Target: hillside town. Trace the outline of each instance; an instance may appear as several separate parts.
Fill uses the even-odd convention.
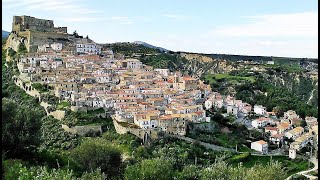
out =
[[[130,134],[141,141],[141,146],[148,145],[151,141],[161,139],[165,135],[189,142],[196,142],[214,151],[227,151],[241,154],[250,153],[255,156],[288,156],[290,162],[302,158],[312,158],[317,157],[317,151],[313,154],[312,150],[318,151],[318,118],[310,116],[301,117],[293,110],[288,110],[280,117],[275,110],[269,112],[263,104],[248,103],[238,99],[229,94],[224,94],[212,90],[211,86],[199,78],[179,71],[173,71],[167,68],[157,68],[144,64],[140,60],[117,53],[101,44],[96,43],[89,38],[78,35],[76,31],[72,34],[67,34],[67,27],[55,27],[52,20],[39,19],[29,16],[14,16],[11,32],[6,42],[7,56],[6,61],[14,64],[12,68],[17,71],[12,78],[15,84],[28,94],[36,98],[45,111],[47,115],[62,123],[62,129],[66,132],[82,136],[76,129],[85,129],[89,132],[96,131],[102,132],[102,126],[95,124],[91,126],[81,125],[73,127],[66,120],[70,112],[88,114],[94,112],[94,117],[112,121],[116,134],[125,135]],[[188,135],[194,126],[201,127],[204,133],[212,131],[212,127],[219,123],[215,121],[213,117],[218,114],[224,122],[228,120],[221,128],[228,132],[228,127],[243,127],[250,133],[258,133],[262,137],[252,141],[245,139],[251,145],[240,152],[237,143],[235,149],[218,144],[201,141]],[[195,155],[195,165],[197,162],[197,155]],[[266,64],[273,65],[271,61]],[[208,155],[208,151],[202,154]],[[242,140],[241,145],[245,146]],[[19,52],[19,56],[14,55]]]
[[[145,140],[152,138],[159,132],[183,136],[187,134],[187,125],[191,123],[199,124],[211,121],[210,117],[206,115],[206,111],[214,111],[220,109],[226,109],[224,116],[234,116],[236,123],[245,124],[248,129],[255,129],[263,133],[268,133],[268,142],[261,140],[251,143],[251,149],[266,154],[270,152],[268,146],[275,143],[279,149],[284,145],[289,145],[289,158],[296,159],[296,152],[310,144],[316,146],[318,142],[318,123],[317,118],[313,117],[300,118],[295,111],[290,110],[284,113],[283,117],[277,118],[274,112],[267,112],[265,107],[261,105],[250,105],[229,95],[225,96],[217,92],[212,92],[211,87],[199,79],[184,75],[179,72],[172,72],[168,69],[159,69],[143,64],[137,59],[117,57],[111,49],[105,49],[100,45],[87,38],[80,37],[75,33],[67,38],[66,28],[54,28],[53,23],[26,16],[14,17],[13,30],[8,48],[18,50],[19,45],[23,42],[29,52],[17,61],[17,67],[21,75],[14,77],[15,83],[31,95],[41,98],[39,87],[45,87],[62,102],[68,102],[72,111],[103,110],[103,117],[111,116],[115,127],[118,133],[123,134],[129,132]],[[32,34],[35,30],[54,33],[58,36],[57,40],[43,41],[37,41],[36,45],[27,43],[38,38],[34,34],[34,39],[18,38],[18,42],[13,43],[18,34]],[[70,40],[65,43],[61,39],[60,34]],[[301,121],[306,121],[306,126],[300,127]],[[39,24],[33,23],[39,20]]]
[[[28,55],[18,61],[18,68],[21,74],[15,81],[28,81],[32,84],[38,83],[52,87],[55,96],[61,100],[70,102],[72,111],[84,111],[102,108],[107,112],[113,112],[114,123],[120,123],[143,130],[144,132],[151,131],[162,131],[173,134],[185,136],[187,123],[196,123],[209,122],[211,117],[206,117],[205,109],[208,110],[214,107],[218,109],[224,108],[228,109],[226,115],[231,114],[237,118],[248,116],[251,112],[261,117],[252,120],[248,127],[258,129],[270,133],[270,143],[281,145],[288,142],[284,138],[295,140],[290,145],[290,154],[294,159],[295,153],[310,143],[318,143],[317,135],[317,119],[313,117],[306,117],[307,129],[300,127],[299,122],[303,120],[293,111],[286,112],[282,118],[277,119],[272,112],[267,112],[265,107],[258,105],[253,106],[229,96],[224,97],[217,92],[211,92],[211,88],[198,79],[182,75],[178,72],[171,72],[167,69],[154,69],[153,67],[144,65],[137,59],[115,59],[112,50],[105,50],[101,57],[101,48],[95,44],[77,44],[75,50],[77,55],[64,54],[62,44],[53,43],[50,50],[42,51],[41,46],[37,53]],[[268,153],[268,142],[262,141],[252,142],[251,148],[264,153]],[[31,91],[35,89],[31,86],[24,87]],[[119,130],[119,133],[127,132]]]

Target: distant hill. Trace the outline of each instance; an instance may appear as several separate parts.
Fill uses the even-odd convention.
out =
[[[161,47],[154,46],[145,42],[139,41],[135,41],[131,43],[138,44],[139,44],[149,48],[158,49],[163,52],[167,52],[170,51],[166,49]]]
[[[2,30],[2,38],[7,38],[9,36],[10,32],[9,32]]]
[[[116,42],[118,43],[101,44],[103,47],[104,48],[112,49],[115,53],[119,53],[124,55],[126,56],[130,56],[134,54],[155,54],[160,53],[161,50],[157,48],[151,48],[141,44],[126,42]]]
[[[180,53],[197,54],[210,57],[214,59],[225,59],[225,60],[234,62],[239,61],[253,61],[261,63],[269,61],[273,61],[277,64],[298,64],[305,61],[309,61],[311,62],[318,63],[318,58],[303,58],[285,57],[265,56],[258,56],[244,55],[224,54],[213,54],[197,53],[193,53],[187,52],[179,51],[176,53]]]

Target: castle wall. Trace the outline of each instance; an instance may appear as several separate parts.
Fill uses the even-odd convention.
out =
[[[30,37],[28,42],[29,52],[36,52],[39,45],[40,46],[41,46],[45,44],[50,44],[57,41],[59,39],[67,39],[69,35],[67,34],[52,32],[38,32],[30,31]]]
[[[98,133],[102,133],[102,129],[101,125],[94,125],[78,126],[72,127],[70,128],[69,126],[62,124],[62,127],[64,130],[73,134],[77,134],[81,136],[85,136],[87,133],[91,132]]]
[[[151,139],[157,139],[158,137],[158,131],[154,130],[148,130],[135,128],[125,127],[121,126],[116,120],[113,120],[113,123],[117,133],[119,134],[123,134],[130,133],[140,138],[141,139],[143,139],[146,133],[150,136]]]
[[[14,16],[13,19],[12,30],[17,32],[24,31],[27,29],[39,31],[51,31],[54,29],[54,25],[53,20],[49,20],[34,18],[36,17],[26,16]]]
[[[9,46],[16,51],[18,50],[18,46],[20,42],[24,43],[29,53],[37,52],[38,46],[46,44],[55,42],[59,39],[68,39],[67,27],[54,27],[54,24],[52,20],[39,19],[34,17],[26,16],[14,16],[13,18],[12,29],[13,33],[11,33],[14,38],[9,41]]]

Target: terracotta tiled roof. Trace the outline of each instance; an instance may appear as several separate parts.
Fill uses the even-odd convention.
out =
[[[255,142],[258,143],[262,145],[266,144],[268,143],[263,140],[260,140]]]

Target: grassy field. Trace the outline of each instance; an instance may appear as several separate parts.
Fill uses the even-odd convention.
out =
[[[238,145],[238,147],[237,147],[239,152],[256,152],[256,151],[250,148],[245,145],[241,144],[242,145]]]
[[[293,64],[277,64],[273,65],[266,64],[262,65],[266,68],[276,69],[288,72],[289,73],[299,73],[305,71],[299,66],[301,65]]]
[[[65,101],[60,102],[57,106],[57,109],[60,110],[64,110],[66,108],[71,106],[69,102]]]
[[[209,82],[210,84],[212,83],[216,83],[218,79],[219,80],[225,80],[231,83],[235,83],[234,84],[238,83],[242,81],[248,81],[252,83],[256,82],[255,81],[255,77],[253,76],[243,77],[245,76],[234,76],[227,74],[229,73],[224,73],[222,74],[208,74],[204,76],[205,80]]]

